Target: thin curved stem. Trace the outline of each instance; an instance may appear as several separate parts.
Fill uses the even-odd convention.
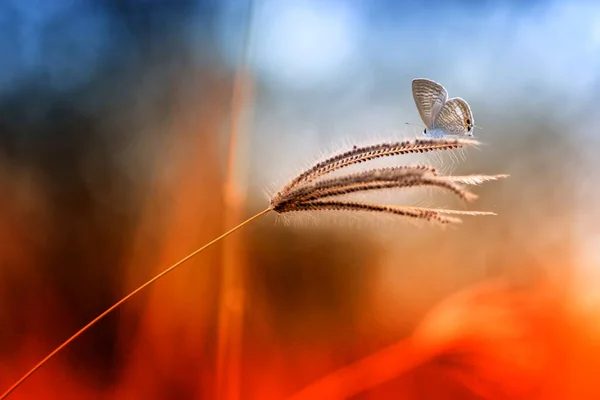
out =
[[[95,318],[74,334],[50,353],[26,373],[0,396],[0,400],[4,399],[8,396],[40,368],[53,357],[82,334],[110,313],[141,291],[166,275],[212,245],[223,239],[249,223],[271,211],[271,207],[266,209],[251,217],[205,245],[186,256],[146,282],[131,292]]]

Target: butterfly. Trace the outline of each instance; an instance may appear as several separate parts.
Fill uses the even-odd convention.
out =
[[[448,94],[445,88],[440,84],[431,80],[423,78],[419,78],[412,81],[412,91],[415,102],[420,115],[426,127],[423,132],[426,135],[438,138],[448,135],[452,135],[473,136],[474,120],[471,110],[467,102],[461,98],[455,97],[448,100]]]

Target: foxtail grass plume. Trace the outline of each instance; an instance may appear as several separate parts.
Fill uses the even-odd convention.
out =
[[[351,150],[331,157],[317,164],[303,172],[295,178],[271,199],[270,208],[278,213],[327,210],[350,211],[367,211],[391,214],[447,224],[462,221],[455,215],[495,215],[491,212],[465,211],[366,203],[344,200],[343,196],[357,192],[366,192],[386,189],[424,187],[434,187],[451,193],[468,202],[475,200],[478,196],[466,189],[466,185],[477,185],[487,181],[503,178],[508,175],[441,176],[432,166],[423,165],[376,168],[325,179],[327,175],[335,171],[355,164],[362,163],[379,158],[415,153],[425,153],[460,149],[480,144],[473,139],[457,138],[426,138],[390,143],[383,143],[362,147],[355,147]]]

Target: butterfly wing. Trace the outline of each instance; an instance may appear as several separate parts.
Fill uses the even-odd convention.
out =
[[[448,100],[444,105],[434,121],[432,129],[438,129],[443,131],[447,134],[472,136],[474,121],[471,110],[467,102],[461,98],[456,97]]]
[[[420,115],[424,123],[428,129],[432,128],[433,123],[442,109],[448,97],[448,94],[445,88],[440,84],[428,79],[422,78],[412,80],[412,89],[413,97]]]

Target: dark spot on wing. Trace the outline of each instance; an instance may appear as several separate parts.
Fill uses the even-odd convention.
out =
[[[471,119],[467,118],[464,120],[465,124],[466,129],[467,127],[467,132],[470,132],[473,128],[472,122]]]

